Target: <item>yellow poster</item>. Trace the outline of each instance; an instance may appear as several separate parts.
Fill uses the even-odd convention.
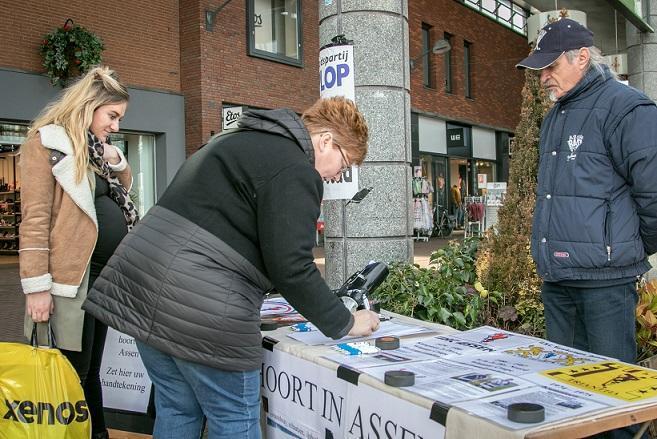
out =
[[[657,371],[629,364],[617,362],[600,362],[543,371],[541,374],[553,380],[592,392],[631,402],[639,401],[657,396]]]

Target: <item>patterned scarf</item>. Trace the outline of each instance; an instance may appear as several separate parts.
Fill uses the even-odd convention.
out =
[[[109,186],[109,197],[119,205],[125,217],[128,231],[132,229],[139,219],[139,215],[135,206],[131,200],[128,192],[118,179],[112,175],[112,170],[107,161],[103,160],[104,148],[102,143],[90,130],[87,134],[88,141],[89,155],[90,163],[99,171],[99,175],[107,181]],[[109,138],[106,142],[109,144]]]

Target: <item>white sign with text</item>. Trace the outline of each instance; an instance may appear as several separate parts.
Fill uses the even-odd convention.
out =
[[[353,45],[339,45],[321,48],[319,56],[320,90],[320,98],[327,98],[337,96],[342,96],[355,102],[355,87],[354,72]],[[351,167],[348,171],[344,172],[339,182],[324,182],[324,200],[349,199],[358,192],[358,172],[356,167]]]
[[[101,383],[103,394],[103,404],[105,408],[124,410],[133,412],[146,413],[152,384],[142,362],[133,337],[120,333],[112,328],[108,328],[100,374]]]
[[[234,129],[238,127],[238,123],[237,123],[243,112],[243,108],[240,106],[233,107],[223,107],[222,129],[225,130]]]
[[[262,370],[262,396],[265,409],[266,437],[270,439],[309,438],[388,438],[392,439],[429,438],[443,438],[445,430],[443,426],[430,418],[430,410],[395,396],[395,389],[389,393],[361,383],[355,385],[337,377],[336,371],[275,349],[272,351],[264,350]]]

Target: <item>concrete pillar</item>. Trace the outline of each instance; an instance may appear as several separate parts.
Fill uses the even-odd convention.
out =
[[[369,151],[365,162],[360,170],[359,187],[374,187],[371,193],[359,204],[338,200],[325,202],[325,278],[332,288],[338,287],[350,274],[364,266],[370,260],[389,261],[412,261],[413,255],[411,201],[411,154],[408,4],[407,0],[319,0],[320,46],[330,43],[334,36],[342,34],[354,44],[355,91],[357,104],[367,120],[370,132]]]
[[[652,100],[657,100],[657,33],[641,32],[628,21],[626,25],[627,52],[628,54],[628,77],[630,85],[644,91]],[[645,5],[643,13],[643,19],[650,24],[653,28],[657,28],[657,0],[644,0]]]
[[[653,100],[657,101],[657,33],[642,32],[628,21],[626,24],[626,31],[628,62],[628,76],[629,84],[634,87],[641,90]],[[643,19],[655,29],[657,26],[657,0],[644,0],[645,5],[642,14]],[[649,279],[653,279],[657,278],[657,254],[652,256],[648,259],[653,267],[645,276]]]

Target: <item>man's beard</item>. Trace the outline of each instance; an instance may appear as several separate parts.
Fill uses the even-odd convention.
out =
[[[558,98],[556,91],[552,88],[549,88],[549,85],[547,84],[542,84],[543,88],[545,89],[549,99],[553,102],[555,102],[559,99]]]
[[[550,101],[555,102],[559,99],[558,98],[556,92],[553,90],[548,90],[548,96],[550,100]]]

